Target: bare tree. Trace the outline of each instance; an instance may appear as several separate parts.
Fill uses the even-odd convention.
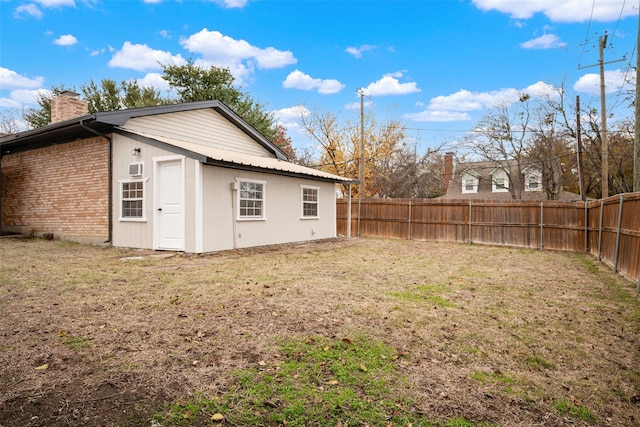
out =
[[[528,138],[531,116],[529,102],[530,96],[522,93],[518,103],[512,106],[505,104],[498,105],[488,111],[485,116],[481,119],[473,133],[465,140],[466,147],[484,160],[495,162],[506,173],[508,180],[508,189],[513,199],[521,199],[524,188],[524,178],[523,173],[526,166]]]

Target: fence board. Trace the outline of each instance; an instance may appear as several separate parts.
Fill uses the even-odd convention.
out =
[[[582,252],[586,251],[638,284],[640,291],[640,193],[630,193],[590,202],[570,202],[548,201],[543,202],[515,201],[406,199],[365,199],[353,201],[351,231],[354,235],[470,243]],[[337,234],[347,234],[347,200],[339,199],[337,205]]]

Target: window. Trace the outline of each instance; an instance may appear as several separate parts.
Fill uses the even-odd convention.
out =
[[[302,208],[302,218],[319,218],[319,211],[318,207],[319,199],[319,188],[306,186],[301,186]]]
[[[528,170],[525,175],[525,191],[541,191],[542,189],[541,183],[542,177],[541,171],[537,170]]]
[[[467,174],[465,174],[462,179],[462,193],[477,193],[478,189],[478,182],[479,182],[478,178],[472,176]]]
[[[239,207],[238,211],[240,219],[265,219],[265,213],[264,205],[265,195],[265,181],[250,181],[239,181],[239,195],[238,199]]]
[[[121,205],[120,220],[146,220],[145,215],[145,201],[144,197],[145,189],[145,181],[141,180],[128,180],[126,181],[121,181]]]
[[[492,192],[508,192],[509,186],[509,181],[508,177],[507,172],[501,169],[498,169],[493,172],[491,177],[492,181]]]

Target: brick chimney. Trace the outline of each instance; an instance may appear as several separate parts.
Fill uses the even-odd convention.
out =
[[[54,123],[72,119],[88,114],[88,103],[80,99],[80,95],[70,91],[64,91],[51,99],[51,123]]]
[[[446,195],[450,183],[453,178],[453,152],[446,152],[444,158],[444,194]]]

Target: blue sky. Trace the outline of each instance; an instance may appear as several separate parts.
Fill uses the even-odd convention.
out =
[[[286,125],[296,147],[308,144],[297,125],[296,114],[302,109],[330,112],[343,119],[359,120],[359,88],[367,95],[366,109],[374,109],[377,119],[393,118],[402,121],[423,148],[450,143],[468,132],[493,104],[513,102],[522,91],[538,97],[564,82],[568,100],[580,94],[582,104],[599,107],[598,67],[578,69],[598,62],[598,37],[609,32],[605,61],[626,60],[605,65],[609,106],[617,106],[616,118],[633,113],[622,101],[627,91],[633,89],[638,28],[638,0],[418,0],[407,1],[251,0],[28,0],[24,1],[0,0],[0,109],[32,107],[38,92],[56,85],[79,87],[91,79],[135,80],[163,89],[158,62],[181,64],[191,57],[197,64],[229,67],[242,89],[264,105]]]

